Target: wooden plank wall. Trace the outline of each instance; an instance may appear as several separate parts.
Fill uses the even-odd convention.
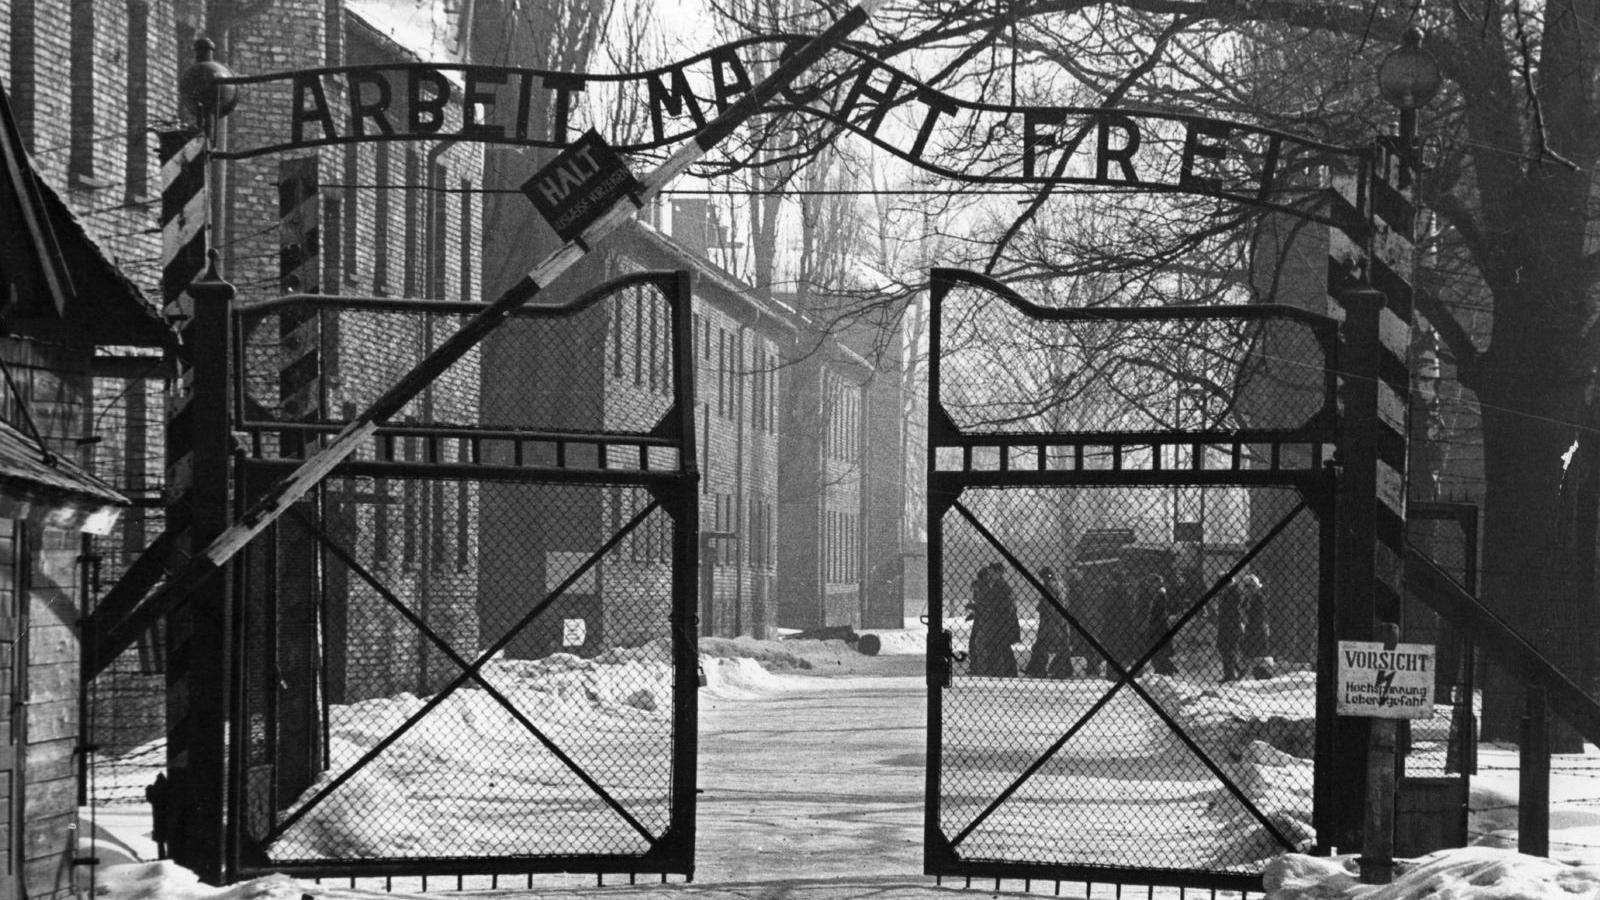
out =
[[[25,724],[24,870],[29,898],[66,898],[76,895],[74,866],[78,789],[75,752],[79,736],[80,648],[76,628],[80,608],[77,564],[82,550],[78,533],[52,530],[35,531],[20,525],[18,531],[28,532],[26,546],[32,564],[23,575],[28,597],[27,670],[27,720]]]
[[[19,896],[18,885],[21,874],[21,842],[23,831],[19,828],[16,784],[20,783],[20,723],[12,721],[12,713],[19,691],[25,683],[19,651],[19,629],[23,622],[17,600],[13,546],[14,522],[0,520],[0,897]]]

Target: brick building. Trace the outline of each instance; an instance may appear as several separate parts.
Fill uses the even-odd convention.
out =
[[[159,268],[160,236],[150,228],[157,197],[157,165],[149,128],[177,117],[181,4],[8,2],[0,2],[0,83],[5,95],[6,172],[0,176],[0,214],[7,236],[0,250],[0,293],[8,294],[0,356],[9,370],[0,433],[0,654],[6,739],[0,760],[0,896],[67,897],[80,892],[77,815],[84,750],[79,694],[79,620],[96,595],[99,575],[117,565],[121,551],[141,542],[160,458],[147,453],[149,401],[160,396],[162,351],[171,335],[147,297]],[[101,507],[131,502],[134,508],[113,524]]]
[[[26,408],[62,464],[15,482],[62,480],[45,492],[64,513],[45,528],[37,511],[7,518],[8,453],[32,440],[0,428],[0,587],[14,605],[0,651],[40,727],[10,722],[28,753],[0,759],[27,787],[5,797],[4,852],[34,897],[74,892],[71,840],[85,746],[96,745],[101,760],[159,741],[166,731],[163,633],[156,627],[86,687],[88,719],[79,721],[76,622],[164,533],[166,389],[172,375],[172,329],[155,304],[169,252],[162,246],[160,132],[189,127],[178,87],[199,36],[215,39],[217,59],[242,75],[353,64],[467,61],[466,3],[423,30],[390,15],[402,5],[356,0],[218,6],[196,0],[0,0],[0,76],[43,194],[30,201],[52,230],[77,281],[53,313],[39,302],[49,291],[29,272],[52,254],[0,254],[7,283],[18,287],[0,354],[21,384],[0,409],[6,423],[24,425]],[[780,626],[899,624],[899,533],[899,404],[867,358],[832,338],[812,353],[814,323],[716,267],[688,231],[639,225],[617,235],[573,273],[574,287],[639,269],[688,268],[696,273],[693,336],[701,465],[702,631],[769,636]],[[356,143],[229,161],[214,170],[211,243],[243,309],[245,385],[237,423],[287,457],[311,451],[317,426],[335,425],[366,405],[443,338],[439,317],[408,313],[399,304],[418,301],[484,301],[484,148],[467,140]],[[392,593],[424,610],[428,625],[464,651],[484,644],[516,592],[549,582],[567,547],[511,547],[505,536],[538,533],[527,493],[506,501],[462,477],[429,483],[365,475],[331,480],[318,494],[331,532],[347,539]],[[320,562],[310,536],[282,528],[253,567],[245,605],[247,646],[269,646],[282,679],[245,688],[278,692],[286,710],[392,694],[429,692],[449,669],[363,580]],[[668,394],[662,322],[624,312],[611,320],[586,380],[544,371],[511,329],[474,351],[401,413],[401,424],[510,425],[556,409],[557,394],[531,401],[508,365],[599,399],[597,409],[559,408],[604,424],[628,409],[655,409]],[[263,142],[271,126],[257,111],[292,103],[282,82],[251,85],[226,123],[228,147]],[[664,585],[665,545],[659,528],[634,537],[600,577]],[[594,623],[581,648],[533,629],[519,656],[642,641],[599,608]],[[461,461],[465,445],[398,438],[364,452],[367,462]],[[371,311],[312,315],[271,304],[294,293],[371,297]],[[312,740],[305,757],[252,789],[277,791],[279,806],[323,766]],[[628,497],[567,509],[575,537],[616,525]],[[79,520],[122,502],[129,508],[108,535],[82,538]],[[820,427],[800,434],[784,408],[799,397]],[[264,591],[289,599],[275,609],[271,635],[262,630]],[[461,123],[460,84],[453,84],[445,131]],[[791,496],[779,488],[800,478],[816,492]],[[348,102],[330,81],[330,106]],[[29,660],[47,667],[25,678]]]

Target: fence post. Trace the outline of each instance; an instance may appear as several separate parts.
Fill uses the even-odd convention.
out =
[[[214,573],[169,614],[167,634],[168,795],[166,812],[172,827],[169,839],[172,858],[210,883],[221,884],[227,867],[224,845],[228,701],[228,683],[231,664],[229,580],[226,570]],[[171,520],[187,521],[191,548],[199,548],[225,529],[232,517],[229,412],[231,306],[236,289],[217,274],[217,251],[211,250],[211,268],[187,287],[193,313],[183,331],[191,367],[186,391],[181,391],[169,411],[167,440],[174,473],[168,487]]]
[[[1341,292],[1338,299],[1344,311],[1339,351],[1343,406],[1341,413],[1340,485],[1337,503],[1337,591],[1335,599],[1335,634],[1331,640],[1373,640],[1375,622],[1397,621],[1398,613],[1379,610],[1380,548],[1377,540],[1379,507],[1377,476],[1380,430],[1378,418],[1379,323],[1385,300],[1383,293],[1359,288]],[[1333,826],[1331,835],[1318,838],[1327,849],[1366,847],[1362,836],[1366,827],[1365,806],[1372,721],[1366,717],[1339,716],[1333,721],[1333,757],[1327,762],[1332,771],[1318,776],[1346,787],[1332,798],[1338,807],[1327,815]]]
[[[1372,718],[1369,722],[1365,818],[1362,853],[1359,862],[1361,881],[1365,884],[1386,884],[1392,882],[1394,874],[1394,842],[1397,742],[1397,720],[1390,718]],[[1377,627],[1378,635],[1385,647],[1391,649],[1399,642],[1399,626],[1392,622],[1383,622]]]
[[[1545,857],[1549,855],[1550,753],[1548,710],[1545,688],[1531,684],[1526,691],[1520,751],[1518,818],[1518,851],[1527,855]]]

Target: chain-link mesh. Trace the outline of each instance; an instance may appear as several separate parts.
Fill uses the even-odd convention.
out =
[[[968,489],[943,520],[945,624],[966,656],[944,692],[940,824],[962,858],[1068,865],[1254,871],[1265,857],[1310,842],[1318,574],[1318,528],[1294,491],[1281,489],[1120,487],[1091,489]],[[1204,534],[1194,541],[1170,541],[1174,516],[1182,516],[1185,489],[1204,512]],[[1136,685],[1119,685],[1121,670],[1136,670]],[[1223,577],[1248,556],[1249,562],[1231,582]]]
[[[132,501],[110,535],[90,538],[90,596],[97,598],[119,580],[138,557],[166,528],[165,510],[161,503],[164,481],[164,396],[160,356],[123,359],[123,374],[97,374],[94,380],[96,418],[92,426],[99,439],[93,446],[92,471]],[[166,700],[164,644],[159,623],[86,684],[85,737],[92,751],[85,788],[90,805],[145,802],[145,790],[165,768]]]
[[[939,697],[941,763],[936,821],[952,857],[940,867],[951,872],[1130,870],[1201,873],[1225,879],[1254,877],[1266,858],[1312,845],[1319,609],[1324,601],[1323,518],[1316,513],[1329,488],[1323,465],[1334,444],[1330,322],[1296,312],[1252,307],[1145,310],[1035,308],[1000,284],[966,273],[935,273],[933,488],[952,498],[938,528],[944,624],[960,657]]]
[[[1464,635],[1419,598],[1412,587],[1407,591],[1402,618],[1402,642],[1434,646],[1434,714],[1426,719],[1409,719],[1402,724],[1402,747],[1405,751],[1405,777],[1438,778],[1472,772],[1477,766],[1477,715],[1474,710],[1472,663]],[[1436,512],[1427,504],[1412,504],[1406,524],[1406,542],[1425,553],[1460,585],[1473,585],[1477,579],[1472,553],[1477,534],[1448,505]],[[1466,791],[1464,780],[1460,791]]]
[[[446,369],[389,421],[396,424],[578,432],[648,432],[672,406],[674,357],[669,299],[656,284],[637,284],[609,294],[589,306],[559,318],[535,317],[525,309]],[[449,305],[329,303],[311,300],[276,305],[241,316],[245,416],[253,421],[342,422],[369,405],[460,328],[470,315]],[[276,434],[263,433],[262,455],[277,453]]]
[[[342,478],[327,482],[320,511],[286,519],[263,550],[253,550],[246,628],[247,831],[269,846],[272,861],[645,853],[667,828],[671,811],[674,676],[669,635],[671,550],[674,524],[641,488],[417,479]],[[321,594],[307,590],[319,559],[323,574]],[[490,653],[474,678],[466,670]]]
[[[1014,434],[1020,433],[1274,430],[1301,428],[1323,411],[1326,394],[1324,345],[1305,319],[1250,317],[1250,307],[1222,317],[1136,319],[1096,318],[1091,311],[1074,311],[1071,318],[1037,318],[984,289],[960,284],[940,304],[939,401],[957,428]]]
[[[436,376],[333,476],[246,550],[240,611],[242,685],[239,822],[246,846],[260,847],[271,864],[317,872],[319,863],[381,863],[373,872],[420,872],[434,859],[563,860],[652,856],[652,866],[692,866],[687,847],[661,845],[688,816],[681,728],[692,724],[679,689],[687,632],[674,633],[675,582],[681,524],[671,511],[685,504],[678,445],[660,435],[687,433],[684,422],[664,422],[677,400],[675,334],[687,332],[688,301],[677,280],[646,276],[618,286],[579,310],[527,306]],[[255,460],[301,456],[379,397],[468,321],[461,306],[337,298],[261,307],[242,321],[246,410]],[[252,491],[270,490],[278,469],[251,469]]]

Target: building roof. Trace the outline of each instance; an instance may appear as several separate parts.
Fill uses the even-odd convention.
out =
[[[20,333],[66,329],[87,343],[157,346],[171,341],[171,334],[153,303],[110,261],[77,220],[64,201],[33,169],[3,87],[0,83],[0,222],[15,223],[20,238],[0,241],[0,312],[9,331]]]
[[[641,220],[635,219],[621,229],[621,233],[635,238],[639,244],[669,258],[671,264],[692,268],[700,278],[702,285],[714,287],[718,296],[756,317],[758,321],[764,317],[769,322],[791,333],[798,331],[797,314],[791,306],[779,300],[764,301],[757,296],[755,288],[694,251],[679,241]]]
[[[37,443],[12,426],[0,420],[0,518],[20,519],[55,528],[86,531],[92,534],[107,534],[128,500],[107,485],[68,460],[43,451]]]
[[[388,39],[396,48],[420,62],[447,63],[464,63],[469,61],[470,23],[464,10],[431,0],[347,0],[346,7],[349,14],[376,34]]]

